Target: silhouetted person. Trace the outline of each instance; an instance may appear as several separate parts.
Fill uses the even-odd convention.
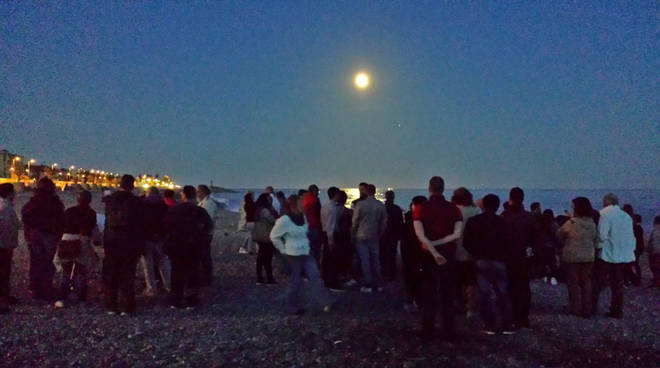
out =
[[[177,204],[175,197],[175,193],[173,190],[169,189],[165,189],[163,192],[164,201],[165,203],[168,207],[172,207]]]
[[[440,293],[443,321],[444,339],[452,341],[456,338],[456,334],[454,301],[456,293],[456,267],[455,263],[456,241],[460,238],[463,226],[461,212],[455,205],[445,200],[443,195],[444,189],[444,180],[437,176],[431,178],[429,182],[429,200],[417,207],[413,213],[415,232],[424,251],[422,257],[422,267],[424,274],[424,278],[422,314],[422,331],[420,337],[424,340],[429,340],[433,338],[433,334],[437,309],[437,294]]]
[[[172,270],[171,277],[170,306],[174,308],[180,308],[184,306],[184,297],[186,307],[196,307],[199,302],[199,278],[200,248],[204,247],[205,238],[213,227],[212,220],[206,211],[196,203],[196,189],[191,186],[184,186],[182,194],[182,202],[169,209],[164,220],[169,236],[165,244],[165,250],[171,261]]]
[[[352,221],[352,237],[355,243],[360,260],[363,278],[362,292],[369,293],[375,288],[380,291],[383,286],[383,282],[381,272],[379,249],[379,241],[385,230],[387,225],[387,212],[384,204],[379,201],[375,198],[375,187],[371,185],[367,187],[366,197],[355,205]]]
[[[321,249],[323,242],[323,232],[321,224],[321,204],[318,197],[319,193],[319,188],[315,185],[310,185],[307,193],[302,200],[304,213],[308,224],[311,253],[320,269]]]
[[[420,308],[422,304],[421,299],[421,290],[423,282],[421,264],[422,250],[420,242],[415,233],[413,222],[413,213],[416,207],[421,205],[428,200],[423,196],[417,196],[412,199],[409,210],[404,217],[404,228],[401,245],[402,270],[406,296],[404,308],[409,311],[414,311]]]
[[[485,323],[484,333],[490,335],[500,331],[504,334],[510,334],[514,332],[512,308],[509,292],[506,263],[516,254],[512,245],[508,240],[507,226],[503,219],[496,215],[500,201],[495,194],[487,194],[482,201],[484,212],[470,218],[467,222],[463,236],[463,246],[471,255],[475,261],[475,269],[477,282],[481,293],[481,313]],[[501,322],[501,327],[496,325],[498,318]]]
[[[553,210],[547,209],[536,219],[536,229],[533,261],[538,271],[538,276],[545,278],[546,282],[557,286],[558,267],[556,257],[556,249],[560,246],[556,236],[556,232],[559,227],[555,221]]]
[[[470,255],[463,246],[463,235],[456,242],[457,247],[456,252],[457,284],[458,295],[461,302],[466,305],[467,313],[466,318],[471,318],[476,315],[477,305],[477,296],[476,277],[474,267],[474,261]],[[450,201],[461,210],[463,229],[469,219],[481,213],[474,203],[472,194],[467,188],[461,187],[455,190]]]
[[[105,198],[105,210],[104,245],[105,257],[103,261],[103,277],[105,300],[105,305],[110,315],[119,312],[123,314],[134,312],[135,308],[135,290],[134,285],[137,262],[144,249],[145,233],[144,231],[142,201],[132,193],[135,179],[130,175],[123,175],[120,186],[118,191]],[[118,300],[120,292],[122,299]]]
[[[265,283],[272,284],[278,283],[273,279],[272,260],[275,250],[274,246],[270,240],[270,232],[275,223],[278,215],[272,204],[272,197],[268,194],[262,193],[258,198],[255,204],[255,224],[253,232],[253,240],[258,243],[258,248],[256,266],[257,282],[258,286]],[[264,280],[263,273],[264,269],[266,274],[266,280]]]
[[[383,235],[380,240],[380,253],[381,267],[383,278],[387,281],[394,281],[396,278],[396,258],[398,251],[398,246],[403,234],[403,211],[398,205],[394,204],[395,194],[392,190],[385,193],[385,205],[387,213],[387,226]]]
[[[335,236],[339,229],[340,220],[343,213],[343,209],[338,202],[340,190],[336,187],[330,187],[327,192],[328,200],[321,208],[321,222],[324,236],[323,253],[323,261],[321,273],[327,287],[333,291],[343,291],[339,279],[339,269],[341,262],[341,255]]]
[[[54,298],[53,281],[55,269],[52,261],[56,251],[56,246],[62,235],[64,226],[64,206],[56,194],[54,184],[49,178],[44,178],[39,181],[34,195],[22,210],[22,215],[25,238],[27,242],[30,255],[30,268],[29,272],[30,286],[33,298],[50,301]]]
[[[200,269],[201,273],[200,278],[200,286],[210,286],[213,278],[213,264],[211,250],[214,232],[214,227],[213,225],[201,240],[200,247]],[[198,185],[197,192],[198,205],[204,209],[212,220],[212,224],[215,225],[215,221],[218,216],[218,207],[215,201],[211,197],[211,192],[208,186],[204,185]]]
[[[509,282],[509,290],[512,303],[514,324],[518,327],[530,327],[529,314],[531,302],[530,277],[531,257],[533,256],[532,249],[535,242],[535,224],[534,217],[523,208],[524,193],[521,188],[515,187],[510,190],[509,199],[501,216],[507,225],[508,237],[513,253],[507,264],[507,271]]]
[[[18,241],[19,221],[13,206],[13,202],[15,197],[15,193],[13,185],[9,183],[4,183],[0,185],[0,314],[4,314],[9,312],[9,306],[12,302],[14,298],[10,295],[10,282],[13,252],[18,246]]]
[[[164,243],[167,233],[164,223],[164,218],[168,208],[157,187],[150,187],[149,194],[144,200],[144,215],[145,249],[144,254],[141,258],[144,274],[146,286],[145,294],[148,296],[155,296],[156,292],[156,281],[159,277],[162,286],[168,293],[170,289],[171,265],[168,257],[164,252]],[[156,268],[159,271],[157,275]]]
[[[652,274],[652,281],[649,287],[660,287],[660,216],[656,216],[654,219],[653,228],[648,242],[647,251],[649,255],[649,267]]]

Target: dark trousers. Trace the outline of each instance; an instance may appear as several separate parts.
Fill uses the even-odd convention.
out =
[[[171,257],[171,281],[170,302],[176,306],[180,306],[185,295],[188,304],[197,304],[199,285],[199,259],[193,255],[178,255]]]
[[[77,293],[77,299],[80,301],[85,301],[87,294],[87,267],[79,263],[75,263],[75,269],[74,266],[74,262],[64,262],[62,265],[63,271],[61,275],[59,294],[59,300],[66,300],[67,297],[72,290]]]
[[[425,251],[421,256],[421,262],[423,275],[422,298],[422,328],[423,334],[429,336],[433,334],[438,302],[438,295],[439,293],[443,324],[444,338],[453,339],[456,333],[455,320],[455,311],[454,300],[456,293],[456,281],[454,252],[440,252],[448,260],[444,265],[439,266],[429,252]]]
[[[326,287],[337,289],[341,287],[340,279],[343,267],[346,262],[344,259],[345,257],[345,250],[341,248],[345,245],[340,243],[336,243],[331,246],[329,243],[324,244],[323,261],[323,277]]]
[[[649,257],[649,267],[651,271],[653,276],[652,285],[658,287],[660,287],[660,254],[651,254]]]
[[[323,234],[322,229],[318,228],[309,228],[308,232],[308,236],[310,243],[310,253],[314,258],[317,264],[317,269],[320,269],[321,265],[321,256],[323,241]]]
[[[635,261],[628,263],[626,266],[624,277],[624,282],[629,285],[641,286],[641,268],[639,262],[639,255],[635,254]]]
[[[420,246],[416,243],[403,241],[401,244],[402,272],[406,295],[406,303],[411,304],[415,301],[420,307],[421,303],[421,290],[423,281],[423,277],[420,259]]]
[[[55,272],[55,268],[53,264],[53,258],[56,251],[57,237],[45,233],[37,232],[28,244],[30,257],[29,284],[35,298],[42,299],[49,299],[53,297],[53,280]]]
[[[13,249],[8,249],[0,248],[0,308],[9,304],[10,288],[10,279],[13,253]]]
[[[564,263],[563,266],[565,271],[566,283],[568,289],[569,303],[569,312],[575,315],[590,316],[592,309],[592,278],[593,262],[586,262],[584,263]]]
[[[199,251],[200,251],[199,259],[200,271],[201,269],[200,278],[200,285],[205,286],[210,286],[212,282],[213,276],[213,265],[211,253],[211,249],[213,234],[208,234],[201,239]]]
[[[381,273],[383,277],[386,281],[392,281],[396,279],[396,258],[398,245],[398,241],[394,238],[390,236],[383,236],[380,241],[380,253]]]
[[[510,297],[508,291],[508,284],[506,266],[503,262],[492,260],[476,260],[475,264],[476,280],[482,295],[481,300],[481,311],[487,330],[496,331],[496,315],[500,318],[503,330],[509,330],[512,326],[512,307]],[[495,308],[496,304],[499,310],[496,312]]]
[[[105,305],[109,310],[116,311],[120,307],[122,312],[131,312],[135,310],[135,276],[138,256],[133,254],[123,254],[119,252],[106,251],[105,257],[103,261],[103,266],[102,275],[104,287],[104,295]],[[119,305],[118,300],[121,292],[121,307]]]
[[[266,273],[267,280],[272,281],[273,279],[272,264],[272,260],[275,249],[273,244],[269,242],[268,243],[258,242],[259,247],[257,255],[257,260],[256,267],[257,277],[258,281],[263,281],[263,269]]]
[[[538,270],[538,277],[558,277],[558,269],[555,248],[547,246],[541,246],[534,249],[535,255],[534,259]]]
[[[622,315],[624,299],[624,274],[627,263],[609,263],[597,258],[594,266],[593,291],[592,313],[596,314],[598,310],[598,303],[601,291],[606,287],[609,277],[609,286],[611,290],[611,296],[610,313],[617,315]]]
[[[530,263],[528,259],[522,258],[518,258],[507,263],[507,273],[509,284],[509,290],[512,306],[513,322],[519,327],[529,327],[529,316],[531,301],[530,276]]]

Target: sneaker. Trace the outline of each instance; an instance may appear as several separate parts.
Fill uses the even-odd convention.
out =
[[[491,335],[496,335],[496,332],[494,330],[488,329],[483,329],[481,332],[486,335],[493,336]]]
[[[248,254],[248,251],[246,249],[242,248],[240,248],[238,252],[240,254]]]
[[[113,310],[109,310],[105,312],[107,313],[105,314],[112,316],[117,314],[117,312]]]
[[[378,292],[382,292],[384,291],[384,287],[380,286],[382,287],[377,287],[376,290]]]
[[[323,307],[323,312],[327,313],[330,312],[332,308],[330,304],[327,305]]]
[[[129,313],[125,312],[122,311],[119,315],[122,317],[128,316],[128,314]]]
[[[517,333],[517,331],[511,328],[507,328],[502,330],[502,335],[513,335]]]
[[[360,291],[363,293],[372,293],[373,289],[369,287],[361,287]]]
[[[59,300],[55,302],[54,305],[55,308],[64,308],[64,302],[61,300]]]
[[[556,278],[555,277],[551,277],[550,279],[550,283],[552,286],[556,286],[558,283]]]
[[[347,288],[348,287],[354,286],[358,284],[356,280],[354,279],[352,279],[348,281],[344,284]]]
[[[341,288],[337,287],[329,287],[328,290],[332,292],[338,293],[342,293],[346,291],[345,290]]]

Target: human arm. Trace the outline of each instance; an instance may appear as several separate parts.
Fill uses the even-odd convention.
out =
[[[433,241],[429,242],[431,246],[436,246],[445,244],[456,240],[460,238],[462,234],[463,230],[462,221],[457,221],[454,225],[454,229],[452,233],[440,239]]]
[[[597,249],[602,249],[604,244],[610,240],[610,226],[611,228],[610,220],[608,216],[601,216],[598,226],[598,242]]]
[[[570,229],[570,225],[572,221],[573,220],[567,220],[562,226],[558,228],[555,234],[558,239],[563,240],[567,238]]]
[[[416,220],[412,223],[417,237],[420,242],[423,249],[431,253],[431,254],[439,265],[442,265],[446,263],[446,259],[442,255],[437,252],[434,247],[430,245],[431,241],[426,237],[422,221]]]
[[[284,253],[285,247],[284,236],[287,232],[286,227],[284,223],[285,219],[284,217],[276,221],[269,235],[271,241],[277,250],[278,249],[281,253]]]

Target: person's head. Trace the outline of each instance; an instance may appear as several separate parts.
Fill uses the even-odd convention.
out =
[[[605,195],[603,199],[603,207],[606,207],[612,205],[618,205],[619,203],[618,197],[614,194],[613,193],[609,193]]]
[[[533,202],[530,207],[531,213],[534,214],[541,214],[541,206],[539,202]]]
[[[473,195],[467,188],[461,187],[454,190],[451,200],[451,202],[457,205],[463,206],[465,207],[470,206],[474,206]]]
[[[171,199],[174,199],[175,193],[174,191],[170,189],[167,189],[163,191],[163,197]]]
[[[274,188],[271,186],[267,186],[264,191],[264,193],[270,195],[274,193]]]
[[[573,213],[575,217],[592,217],[593,213],[593,209],[591,204],[588,198],[584,197],[577,197],[572,200]]]
[[[328,199],[331,200],[335,199],[335,197],[340,190],[340,189],[334,186],[332,186],[327,189],[327,191]]]
[[[300,197],[294,194],[289,196],[286,203],[288,210],[293,214],[300,214],[302,211],[300,207]]]
[[[341,191],[341,189],[335,196],[335,200],[339,205],[343,206],[346,204],[348,197],[347,193],[345,191]]]
[[[551,209],[547,209],[542,213],[541,218],[541,220],[544,225],[549,226],[555,221],[555,218],[554,213]]]
[[[395,199],[395,192],[391,190],[387,190],[385,194],[385,198],[387,202],[393,203]]]
[[[260,194],[256,202],[256,207],[261,208],[268,208],[272,206],[272,199],[269,193],[263,193],[261,194]]]
[[[498,196],[494,194],[488,194],[482,199],[483,207],[483,211],[489,213],[496,213],[498,209],[500,204],[500,200]]]
[[[637,214],[634,214],[633,219],[635,224],[640,224],[642,223],[642,219],[641,215]]]
[[[308,192],[316,196],[318,196],[319,192],[319,189],[317,185],[313,184],[308,187]]]
[[[654,224],[654,227],[660,226],[660,215],[656,216],[655,216],[653,224]]]
[[[361,198],[366,196],[367,194],[367,188],[369,184],[365,182],[360,182],[358,188],[360,195]]]
[[[0,184],[0,197],[9,201],[13,200],[14,196],[15,196],[15,192],[13,184],[9,183],[2,183],[4,184]]]
[[[631,204],[624,204],[622,210],[628,214],[631,218],[631,220],[634,216],[634,212],[633,208]]]
[[[516,204],[520,205],[523,203],[524,199],[524,192],[521,188],[517,187],[515,187],[510,190],[509,195],[509,200],[512,204]]]
[[[46,177],[44,177],[37,182],[37,185],[36,192],[40,194],[53,195],[55,194],[55,189],[56,187],[52,180]]]
[[[480,198],[475,201],[475,205],[481,210],[484,211],[483,198]]]
[[[431,195],[442,195],[444,191],[444,187],[445,185],[444,180],[442,177],[438,176],[433,176],[429,181],[429,186],[428,190]]]
[[[211,194],[210,189],[208,186],[201,184],[203,185],[198,185],[197,190],[197,196],[199,200],[201,200],[205,198]]]
[[[366,190],[366,194],[369,196],[374,196],[376,192],[376,186],[372,184],[368,184]]]
[[[77,197],[77,201],[78,205],[86,207],[89,206],[92,200],[92,196],[90,191],[86,190],[83,190],[78,193]]]
[[[154,196],[158,196],[160,194],[160,190],[157,187],[153,186],[149,188],[149,195]]]
[[[281,191],[279,191],[275,193],[275,195],[279,202],[283,202],[286,201],[286,197],[284,193]]]
[[[135,178],[131,175],[126,174],[122,176],[120,183],[120,188],[126,191],[131,191],[135,188],[134,187]]]
[[[308,192],[308,191],[304,189],[300,189],[298,192],[298,197],[301,198],[305,196]]]
[[[416,196],[414,197],[413,197],[410,205],[410,209],[413,210],[414,210],[415,207],[421,205],[428,200],[427,199],[425,196]]]
[[[187,201],[191,201],[195,200],[196,196],[196,191],[195,187],[190,185],[187,185],[183,187],[182,194],[184,200]]]

